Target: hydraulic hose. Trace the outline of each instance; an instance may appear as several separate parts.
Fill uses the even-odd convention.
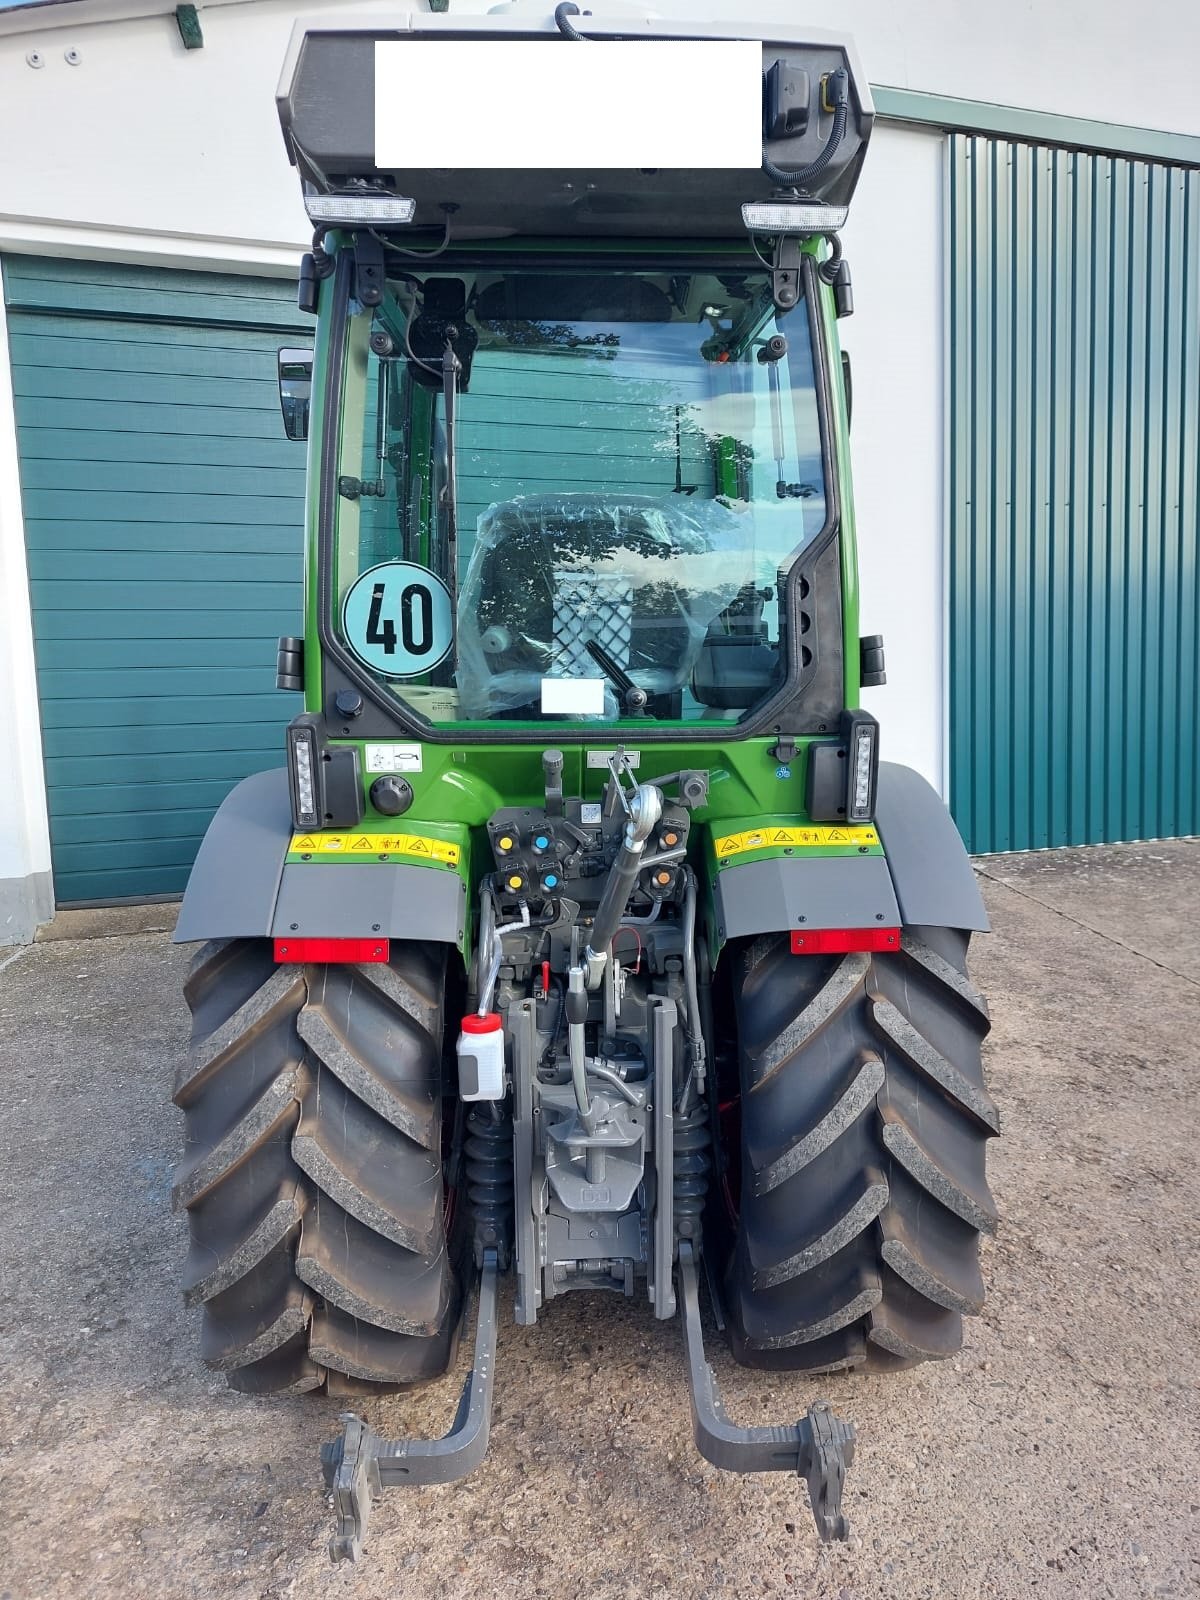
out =
[[[554,20],[561,33],[568,39],[580,42],[589,42],[586,36],[578,31],[568,20],[571,16],[581,16],[580,7],[569,0],[564,0],[564,3],[557,5],[554,14]]]
[[[691,1111],[693,1095],[699,1092],[704,1071],[705,1055],[698,991],[695,942],[697,892],[695,876],[690,867],[685,867],[683,871],[685,887],[682,930],[687,1031],[692,1048],[692,1069],[689,1073],[680,1098],[678,1114],[686,1117]]]
[[[683,871],[685,890],[682,931],[685,987],[688,1017],[688,1030],[693,1043],[702,1039],[698,993],[695,941],[697,894],[695,875],[690,867],[685,867]]]
[[[489,976],[493,952],[495,924],[495,912],[494,901],[486,882],[480,886],[480,921],[478,943],[478,970],[477,1015],[486,1015],[489,1009],[492,988],[496,980],[495,976]],[[499,970],[499,961],[496,965],[496,976]]]
[[[484,950],[488,949],[488,963],[486,969],[481,967],[481,981],[477,1014],[483,1016],[489,1013],[493,994],[503,957],[502,934],[530,926],[529,908],[522,902],[520,921],[496,926],[494,904],[490,891],[485,885],[481,895],[482,906],[479,951],[482,964]]]
[[[599,1058],[593,1058],[587,1065],[587,1071],[607,1083],[630,1104],[636,1107],[642,1107],[645,1103],[645,1091],[627,1083],[615,1069]]]

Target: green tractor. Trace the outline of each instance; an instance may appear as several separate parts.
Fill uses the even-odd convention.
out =
[[[820,1402],[797,1424],[741,1429],[724,1414],[701,1340],[702,1284],[737,1363],[770,1371],[890,1370],[953,1354],[983,1298],[978,1235],[995,1227],[984,1149],[999,1125],[980,1070],[987,1009],[965,974],[969,937],[988,923],[962,843],[937,794],[913,770],[880,761],[880,732],[859,691],[884,679],[881,640],[860,638],[849,448],[850,377],[836,327],[852,303],[839,237],[874,121],[868,86],[848,41],[786,26],[647,21],[643,13],[559,8],[297,27],[279,91],[283,130],[316,230],[298,293],[316,320],[315,350],[280,352],[285,426],[308,443],[304,636],[280,641],[279,684],[305,697],[286,734],[286,766],[240,783],[215,816],[193,871],[175,937],[202,943],[185,984],[194,1040],[176,1087],[187,1143],[175,1190],[192,1230],[185,1294],[203,1309],[202,1356],[239,1391],[370,1396],[443,1376],[475,1302],[474,1356],[454,1425],[442,1440],[385,1440],[352,1415],[324,1458],[340,1521],[333,1556],[360,1555],[371,1501],[388,1483],[450,1481],[473,1469],[487,1449],[501,1285],[528,1326],[561,1294],[607,1290],[682,1320],[697,1448],[717,1466],[805,1475],[822,1538],[846,1536],[840,1496],[854,1431]],[[515,158],[504,142],[545,94],[571,113]],[[587,152],[618,126],[646,160],[612,171]],[[485,168],[456,157],[466,125]]]

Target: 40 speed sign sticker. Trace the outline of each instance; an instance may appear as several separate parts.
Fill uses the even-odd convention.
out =
[[[453,603],[447,586],[434,574],[412,562],[394,561],[376,565],[358,576],[348,592],[343,605],[343,633],[347,644],[356,656],[379,675],[395,679],[411,678],[428,672],[443,661],[453,645]]]

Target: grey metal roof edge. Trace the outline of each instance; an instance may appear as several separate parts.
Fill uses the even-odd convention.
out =
[[[1164,162],[1200,168],[1200,136],[1113,123],[875,84],[873,90],[877,115],[885,121],[910,123],[1029,142]]]
[[[286,98],[306,34],[361,31],[398,36],[404,33],[441,34],[475,31],[496,36],[549,31],[551,4],[544,18],[528,13],[436,13],[401,7],[395,13],[325,12],[296,18],[282,66],[277,91],[277,101]],[[600,38],[609,34],[654,34],[668,28],[674,38],[759,39],[771,43],[806,43],[836,46],[845,49],[863,115],[871,118],[876,110],[872,100],[873,91],[864,70],[854,37],[846,31],[746,17],[737,20],[719,19],[701,22],[655,16],[588,16],[588,30]]]

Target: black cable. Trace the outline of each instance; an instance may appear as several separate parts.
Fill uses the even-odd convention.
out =
[[[565,0],[555,7],[554,20],[561,33],[568,39],[580,42],[591,42],[570,23],[568,17],[581,15],[580,8],[570,0]]]
[[[548,1031],[548,1041],[539,1062],[539,1067],[544,1070],[547,1066],[553,1063],[555,1049],[560,1035],[565,1014],[566,1002],[566,983],[556,982],[554,988],[558,1003],[554,1023]]]
[[[840,145],[846,130],[849,107],[849,89],[847,76],[844,71],[834,75],[838,81],[833,127],[828,141],[823,151],[806,167],[792,171],[777,166],[771,162],[764,147],[762,169],[773,182],[782,187],[801,188],[826,169]]]
[[[392,237],[379,234],[373,227],[366,230],[389,250],[411,259],[420,260],[431,260],[443,254],[451,244],[451,213],[447,210],[443,239],[437,247],[431,250],[416,250],[400,246]]]
[[[840,236],[835,233],[829,233],[824,236],[830,245],[831,255],[818,265],[818,272],[823,282],[831,286],[836,283],[840,275],[840,265],[842,260],[843,252]]]
[[[756,235],[752,233],[749,236],[749,241],[754,254],[762,265],[769,271],[774,271],[774,262],[764,257],[758,247]]]

